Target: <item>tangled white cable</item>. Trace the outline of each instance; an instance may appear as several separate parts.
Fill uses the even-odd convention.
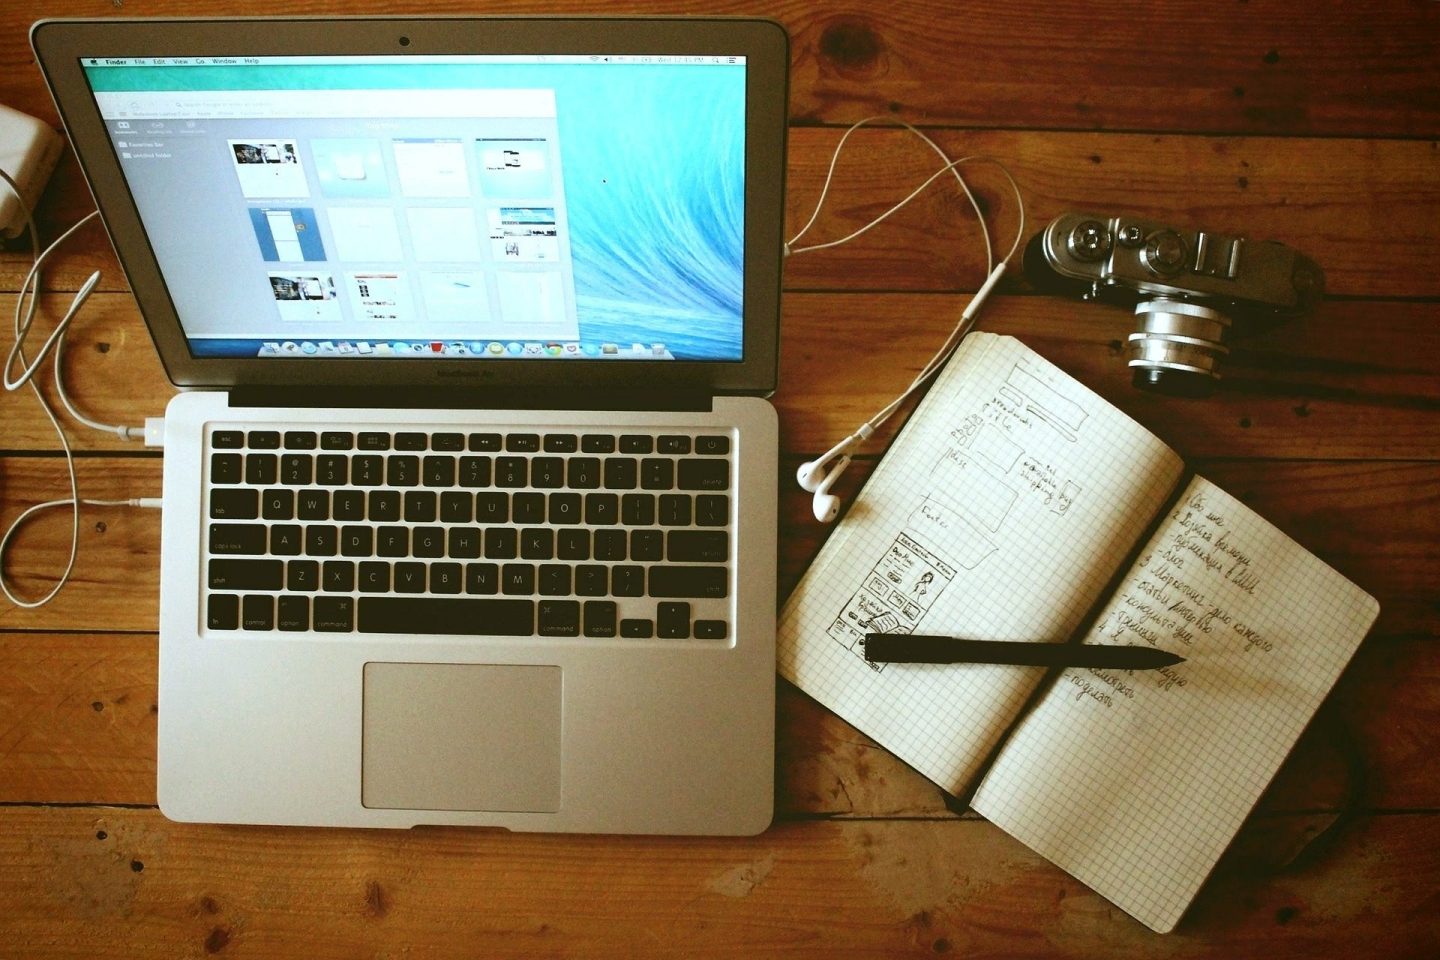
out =
[[[946,340],[904,391],[853,432],[821,456],[800,466],[797,471],[797,481],[803,489],[814,494],[813,511],[817,521],[830,522],[839,514],[840,500],[831,490],[851,461],[853,451],[863,443],[913,394],[937,372],[973,326],[976,314],[1003,275],[1009,263],[1021,246],[1025,230],[1025,215],[1023,198],[1015,180],[1003,163],[988,156],[974,155],[952,160],[943,149],[922,131],[906,122],[880,117],[870,117],[855,123],[845,131],[835,149],[814,211],[808,221],[784,247],[785,256],[790,256],[839,246],[863,234],[904,207],[947,172],[952,173],[976,213],[985,245],[987,278],[972,298]],[[849,137],[860,127],[877,121],[900,126],[913,133],[931,147],[945,163],[903,199],[865,225],[836,240],[800,247],[794,246],[814,225],[828,195],[839,155]],[[957,168],[968,163],[988,163],[998,167],[1014,192],[1019,222],[1015,241],[999,263],[995,263],[990,233],[980,205]]]
[[[37,313],[44,263],[61,244],[98,214],[95,210],[67,229],[41,253],[35,219],[18,186],[9,173],[0,169],[0,178],[20,201],[31,239],[33,263],[22,284],[16,300],[14,315],[14,341],[7,355],[3,371],[3,384],[6,391],[13,392],[28,384],[59,439],[65,457],[71,497],[36,504],[23,511],[0,538],[0,591],[14,605],[28,609],[40,607],[52,600],[64,586],[72,573],[78,552],[80,509],[81,504],[98,506],[121,505],[160,507],[159,498],[135,498],[120,500],[80,499],[74,456],[63,428],[33,378],[43,361],[53,352],[54,376],[57,393],[66,409],[79,423],[129,439],[144,438],[144,428],[100,423],[80,414],[64,389],[60,366],[62,344],[66,331],[100,279],[98,270],[91,274],[81,286],[61,319],[41,347],[33,361],[27,361],[23,348]],[[72,507],[70,550],[64,569],[52,588],[37,600],[19,597],[4,577],[3,558],[13,536],[26,520],[42,510],[64,506]],[[18,359],[21,372],[11,377]]]

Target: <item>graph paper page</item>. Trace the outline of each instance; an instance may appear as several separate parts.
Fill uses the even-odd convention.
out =
[[[1187,662],[1163,670],[1119,671],[1073,668],[1063,672],[1008,741],[974,799],[974,809],[1156,931],[1172,930],[1374,621],[1379,605],[1370,597],[1224,491],[1198,476],[1189,485],[1085,638],[1085,643],[1147,644],[1181,654]]]
[[[1013,338],[971,333],[940,375],[784,608],[779,629],[779,673],[948,791],[968,789],[993,746],[1044,677],[1044,668],[984,665],[867,664],[861,643],[866,632],[927,632],[986,639],[1057,641],[1071,638],[1179,483],[1183,467],[1178,457],[1151,434]]]

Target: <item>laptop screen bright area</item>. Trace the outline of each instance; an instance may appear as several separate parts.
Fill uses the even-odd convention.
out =
[[[81,61],[194,357],[437,357],[494,360],[614,359],[736,361],[742,358],[745,66],[743,56],[562,56],[102,58]]]

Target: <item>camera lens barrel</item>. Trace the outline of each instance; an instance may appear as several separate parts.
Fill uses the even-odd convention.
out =
[[[1225,343],[1232,321],[1212,307],[1186,301],[1161,298],[1138,303],[1135,309],[1138,329],[1128,337],[1128,363],[1135,386],[1164,393],[1187,396],[1203,396],[1212,392],[1219,377],[1216,364],[1230,351]]]

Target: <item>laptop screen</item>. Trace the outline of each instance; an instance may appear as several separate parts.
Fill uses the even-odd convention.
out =
[[[573,359],[739,361],[743,359],[745,57],[616,55],[358,56],[81,58],[81,64],[193,357],[414,358],[537,361]]]

